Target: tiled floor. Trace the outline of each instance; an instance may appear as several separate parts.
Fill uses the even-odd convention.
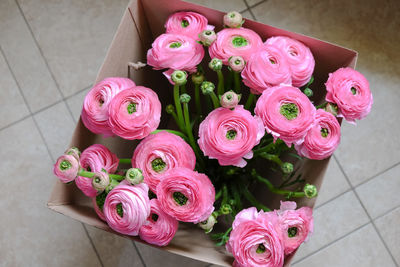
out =
[[[82,101],[99,68],[128,0],[75,0],[71,1],[53,0],[0,0],[0,148],[2,180],[0,208],[4,213],[0,218],[0,266],[7,266],[147,266],[207,266],[207,264],[176,256],[100,231],[49,211],[45,205],[54,180],[51,171],[52,162],[65,149],[79,115]],[[246,17],[349,47],[359,51],[358,68],[369,78],[375,101],[371,115],[356,126],[344,123],[342,143],[331,162],[315,211],[315,233],[309,242],[300,248],[292,266],[309,266],[400,266],[400,201],[397,193],[400,189],[400,120],[398,114],[400,99],[400,51],[400,0],[353,1],[343,0],[328,1],[312,0],[191,0],[191,1],[226,11],[235,9],[242,11]]]

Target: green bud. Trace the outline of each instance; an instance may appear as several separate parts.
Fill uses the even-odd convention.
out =
[[[143,175],[141,170],[137,168],[129,168],[126,173],[125,178],[130,184],[135,185],[139,184],[144,180]]]
[[[217,222],[216,217],[213,215],[212,215],[204,221],[199,223],[200,228],[204,229],[206,233],[210,233],[213,229],[213,227]]]
[[[221,60],[217,58],[213,58],[210,62],[209,64],[209,68],[215,71],[220,70],[221,70],[223,65],[222,60]]]
[[[78,161],[79,161],[79,160],[81,153],[77,147],[72,147],[68,149],[65,152],[65,154],[74,156]]]
[[[166,110],[167,114],[171,114],[175,111],[175,107],[171,104],[170,104],[166,106]]]
[[[313,96],[313,92],[310,88],[306,88],[305,90],[304,88],[304,94],[308,97],[312,97]]]
[[[172,81],[177,85],[182,85],[186,84],[187,78],[187,73],[183,71],[177,70],[176,70],[172,73],[171,77]]]
[[[211,82],[207,81],[204,81],[201,85],[201,89],[204,95],[206,95],[210,94],[214,91],[215,87],[215,85]]]
[[[197,73],[192,74],[192,82],[195,84],[200,84],[198,85],[202,84],[203,80],[204,82],[204,74],[200,72],[195,72]]]
[[[231,213],[232,212],[232,208],[230,204],[225,204],[221,206],[220,210],[222,214],[226,215]]]
[[[119,182],[118,181],[114,179],[110,179],[110,183],[108,185],[105,189],[105,191],[107,194],[114,188],[118,185],[119,185]]]
[[[334,115],[335,116],[339,115],[338,114],[338,106],[336,104],[332,103],[327,103],[324,108],[324,110]]]
[[[305,194],[307,198],[312,198],[316,197],[318,193],[317,190],[316,186],[315,185],[307,184],[306,184],[303,189]]]
[[[289,174],[293,172],[293,164],[289,162],[284,162],[281,167],[282,172],[285,174]]]
[[[181,95],[180,96],[180,102],[183,103],[188,103],[191,99],[190,95],[189,95],[185,93]]]

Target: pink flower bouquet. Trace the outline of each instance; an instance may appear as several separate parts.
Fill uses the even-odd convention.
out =
[[[267,36],[245,27],[244,20],[238,12],[228,12],[219,23],[211,25],[203,13],[181,11],[169,14],[164,26],[165,31],[156,37],[146,54],[148,71],[167,79],[162,88],[150,88],[137,81],[122,77],[110,77],[99,82],[90,90],[85,99],[81,116],[84,126],[93,133],[107,138],[125,140],[125,144],[138,144],[125,158],[119,157],[102,144],[91,145],[80,153],[78,148],[70,148],[56,161],[54,173],[62,183],[75,183],[85,196],[90,197],[95,213],[113,230],[123,235],[137,236],[145,242],[158,246],[166,246],[173,241],[180,222],[195,225],[234,258],[233,265],[245,267],[260,266],[283,266],[301,244],[310,238],[313,228],[312,208],[296,204],[317,196],[317,189],[311,178],[303,174],[300,167],[303,159],[322,160],[331,157],[340,142],[342,118],[352,123],[363,118],[370,112],[373,100],[366,77],[349,67],[340,68],[326,76],[325,86],[321,89],[314,82],[316,62],[312,53],[319,53],[300,41],[286,36]],[[281,201],[279,206],[256,193],[255,188],[263,190],[263,195],[279,195]],[[319,103],[313,92],[325,91],[325,102]]]

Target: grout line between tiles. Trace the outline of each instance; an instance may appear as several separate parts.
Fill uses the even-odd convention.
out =
[[[400,162],[398,162],[389,167],[379,172],[368,178],[362,182],[356,185],[355,184],[355,188],[357,188],[364,184],[365,184],[377,177],[383,174],[399,165],[400,165]],[[339,162],[339,160],[336,161]]]
[[[146,267],[147,267],[147,266],[137,246],[136,245],[135,241],[131,240],[133,241],[131,241],[137,253],[138,254],[143,266]]]
[[[247,8],[247,9],[251,15],[254,20],[256,21],[257,20],[249,5],[246,0],[243,0]]]
[[[380,215],[372,220],[375,221],[385,216],[394,211],[395,211],[395,210],[400,208],[400,205],[399,205],[395,207],[394,208],[389,210],[390,211],[387,211],[381,215]]]
[[[91,244],[94,249],[95,253],[97,256],[99,260],[101,266],[104,267],[104,265],[98,251],[97,250],[91,237],[90,236],[90,235],[85,224],[83,223],[81,223],[89,240]]]
[[[15,125],[16,124],[32,116],[30,115],[31,114],[27,115],[15,121],[4,126],[0,128],[0,132],[1,131]]]

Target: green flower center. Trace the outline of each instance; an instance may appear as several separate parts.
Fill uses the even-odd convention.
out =
[[[136,106],[137,104],[136,103],[132,103],[132,102],[127,106],[127,110],[129,114],[132,114],[137,111]]]
[[[270,58],[269,60],[271,64],[276,64],[276,61],[274,59]]]
[[[174,42],[172,43],[171,43],[169,47],[172,48],[178,48],[183,45],[181,44],[183,43],[178,42]]]
[[[265,246],[263,244],[259,244],[256,250],[256,253],[261,254],[265,252],[266,250]]]
[[[100,210],[101,210],[102,212],[103,208],[107,194],[104,190],[102,193],[96,196],[96,203]]]
[[[116,205],[116,210],[118,214],[122,219],[123,216],[123,211],[122,204],[120,203]]]
[[[237,36],[232,39],[232,44],[236,47],[240,47],[247,46],[248,44],[248,40],[241,36]]]
[[[237,135],[237,131],[232,129],[233,130],[228,130],[226,134],[226,138],[229,140],[231,140],[235,139],[236,135]]]
[[[297,118],[298,114],[298,108],[296,104],[292,103],[287,103],[289,104],[285,104],[280,107],[280,114],[282,115],[289,120],[293,120],[293,119]]]
[[[205,30],[205,35],[211,35],[212,33],[212,31],[208,30],[206,32]]]
[[[184,19],[184,20],[181,21],[181,25],[183,28],[187,28],[185,27],[189,26],[189,22],[188,21]]]
[[[97,177],[94,179],[96,183],[98,183],[102,180],[98,177]]]
[[[100,106],[100,107],[104,104],[104,100],[102,99],[99,100]]]
[[[152,220],[155,222],[158,220],[159,216],[157,214],[153,213],[151,216]]]
[[[234,61],[235,65],[240,65],[241,64],[241,60],[238,59]]]
[[[70,169],[72,166],[72,164],[67,160],[63,160],[60,165],[60,168],[62,171]]]
[[[357,89],[353,87],[351,87],[351,91],[353,95],[356,95],[357,91]]]
[[[298,231],[297,227],[290,227],[288,230],[288,235],[291,239],[292,238],[296,236]]]
[[[155,159],[151,162],[152,168],[152,169],[158,173],[162,171],[163,171],[166,166],[166,164],[161,158],[157,158]]]
[[[173,197],[175,201],[178,205],[182,206],[186,204],[188,199],[185,195],[179,192],[174,192],[173,195]]]
[[[329,133],[328,129],[324,128],[321,128],[321,136],[325,138],[329,135]]]

